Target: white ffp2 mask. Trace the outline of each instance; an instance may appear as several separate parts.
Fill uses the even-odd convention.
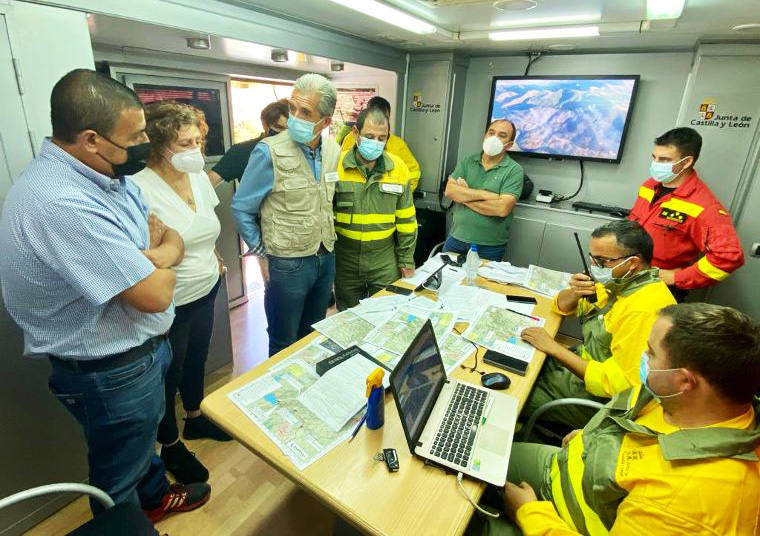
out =
[[[205,162],[204,158],[199,148],[196,148],[177,153],[173,153],[169,161],[176,170],[185,173],[198,173],[203,170]]]

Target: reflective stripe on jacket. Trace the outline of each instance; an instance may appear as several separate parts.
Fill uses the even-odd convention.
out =
[[[386,158],[386,170],[381,177],[367,181],[361,171],[356,167],[346,167],[345,163],[350,151],[341,153],[335,195],[335,228],[340,245],[368,247],[380,249],[394,245],[399,268],[413,268],[417,231],[416,216],[409,179],[408,169],[400,158],[385,151],[382,158]]]
[[[630,220],[639,222],[652,237],[654,242],[654,257],[651,265],[665,269],[677,269],[675,283],[677,287],[685,289],[706,287],[721,281],[744,264],[743,250],[729,214],[719,201],[693,171],[686,181],[669,194],[652,203],[659,183],[651,178],[644,182],[629,216]]]

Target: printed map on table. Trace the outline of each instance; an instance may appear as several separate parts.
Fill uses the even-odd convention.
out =
[[[394,354],[402,355],[419,332],[428,318],[431,320],[437,340],[440,346],[449,334],[456,321],[456,314],[452,311],[443,310],[429,311],[413,308],[395,310],[393,316],[383,324],[377,327],[365,337],[364,341],[371,344],[382,348]]]
[[[444,343],[440,348],[441,355],[447,376],[450,376],[459,365],[460,365],[477,349],[470,341],[459,335],[452,333],[446,339]]]
[[[558,293],[562,290],[569,287],[569,282],[571,274],[540,267],[535,265],[529,265],[527,274],[524,285],[527,288],[534,291],[553,298]]]
[[[471,342],[456,334],[451,332],[446,338],[444,343],[440,347],[440,351],[445,370],[447,375],[451,375],[457,367],[465,361],[477,348]],[[390,370],[393,370],[401,359],[401,355],[390,352],[382,348],[369,343],[362,343],[360,347],[378,361],[382,363]]]
[[[331,450],[334,446],[348,438],[361,416],[357,415],[338,432],[334,432],[320,419],[298,401],[298,396],[316,382],[319,378],[311,365],[299,359],[291,357],[274,366],[268,373],[239,389],[228,394],[229,399],[245,413],[283,452],[297,468],[302,470]]]
[[[328,317],[312,326],[316,330],[336,343],[343,348],[347,348],[363,340],[375,327],[370,322],[349,310],[347,310]]]
[[[542,318],[526,316],[512,311],[491,305],[482,310],[468,327],[463,336],[474,343],[493,350],[497,352],[529,362],[533,356],[534,348],[521,340],[520,334],[524,328],[543,326],[545,322]]]

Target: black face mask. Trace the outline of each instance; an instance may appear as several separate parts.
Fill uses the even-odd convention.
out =
[[[103,138],[115,146],[127,152],[127,158],[125,162],[118,164],[112,162],[101,155],[100,156],[111,163],[115,176],[121,176],[134,175],[145,168],[147,159],[149,158],[151,150],[150,142],[146,142],[136,145],[124,147],[114,142],[109,138],[99,134]]]
[[[269,137],[274,136],[280,133],[280,131],[278,131],[270,127],[267,131],[267,136]]]

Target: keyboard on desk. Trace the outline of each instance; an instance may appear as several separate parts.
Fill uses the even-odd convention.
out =
[[[460,383],[456,387],[429,453],[461,467],[468,467],[469,461],[479,422],[484,412],[488,393]]]

